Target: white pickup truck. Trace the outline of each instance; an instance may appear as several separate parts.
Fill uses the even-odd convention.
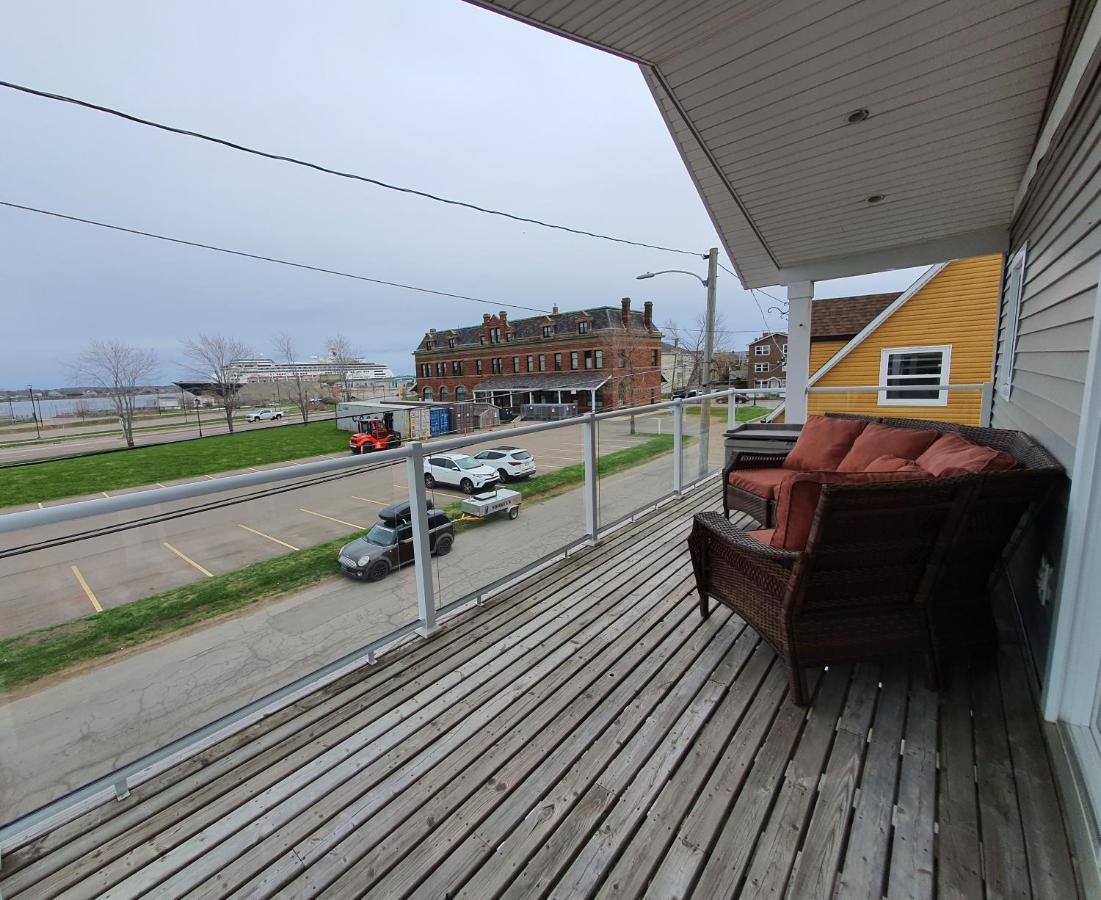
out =
[[[284,413],[280,410],[268,408],[254,410],[246,415],[246,422],[251,423],[263,421],[277,420],[283,418]]]

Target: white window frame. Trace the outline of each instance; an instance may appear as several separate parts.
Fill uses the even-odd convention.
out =
[[[768,389],[770,386],[770,379],[755,379],[755,385],[756,389]]]
[[[770,368],[770,364],[766,362],[754,362],[754,372],[758,373],[763,372],[768,372]]]
[[[759,344],[754,347],[754,355],[761,356],[766,356],[770,354],[771,348],[766,344]]]
[[[1003,295],[1005,313],[1004,326],[997,356],[996,377],[996,387],[998,395],[1007,402],[1011,397],[1020,324],[1020,309],[1023,296],[1024,273],[1027,256],[1027,244],[1019,249],[1010,260],[1006,268]]]
[[[881,361],[879,377],[879,386],[887,386],[887,375],[889,359],[894,354],[926,353],[935,352],[941,353],[941,370],[939,384],[950,384],[952,345],[922,345],[886,348],[881,351]],[[948,406],[949,399],[947,390],[941,390],[936,399],[920,398],[896,398],[888,399],[886,389],[878,392],[878,406]]]

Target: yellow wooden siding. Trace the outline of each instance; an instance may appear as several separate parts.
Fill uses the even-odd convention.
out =
[[[848,343],[844,340],[832,340],[830,341],[820,341],[812,342],[810,349],[809,375],[814,375],[821,367]]]
[[[989,381],[992,375],[1002,261],[1000,254],[952,262],[817,382],[820,386],[875,385],[879,383],[882,349],[946,344],[952,347],[948,383],[971,384]],[[981,399],[979,391],[949,392],[947,406],[903,406],[879,405],[877,393],[847,394],[811,394],[808,398],[808,414],[821,414],[827,411],[979,424]],[[838,351],[834,341],[811,345],[810,372],[815,372],[826,362],[819,357],[832,349],[831,357]]]

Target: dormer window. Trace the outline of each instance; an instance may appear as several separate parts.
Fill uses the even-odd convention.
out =
[[[434,348],[434,341],[430,340],[426,340],[426,350],[433,350]]]
[[[578,323],[578,334],[588,334],[590,331],[590,323],[587,321],[582,321]]]
[[[490,329],[490,339],[492,343],[500,343],[500,327],[494,327]]]
[[[454,338],[449,338],[448,341],[448,347],[453,350],[456,344],[456,339]]]
[[[511,342],[513,338],[513,334],[511,331],[506,333],[506,342]]]
[[[542,338],[550,338],[552,335],[552,326],[544,325],[542,328]]]

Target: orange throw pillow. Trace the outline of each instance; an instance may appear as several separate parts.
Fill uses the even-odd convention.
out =
[[[928,473],[897,471],[874,473],[851,473],[829,472],[797,473],[781,485],[778,493],[775,528],[771,543],[773,547],[799,551],[805,549],[822,490],[823,484],[855,484],[918,480],[929,477]]]
[[[783,468],[798,471],[835,471],[868,423],[862,420],[846,419],[811,415],[803,427],[795,445],[784,461]]]
[[[923,453],[917,457],[917,463],[935,477],[946,477],[992,471],[999,471],[1017,467],[1017,462],[1011,455],[972,442],[955,433],[946,433],[941,436]]]
[[[848,453],[837,467],[838,472],[852,472],[869,471],[868,466],[873,460],[883,456],[899,457],[909,460],[914,460],[935,442],[941,433],[931,430],[920,430],[870,423],[856,439]]]

